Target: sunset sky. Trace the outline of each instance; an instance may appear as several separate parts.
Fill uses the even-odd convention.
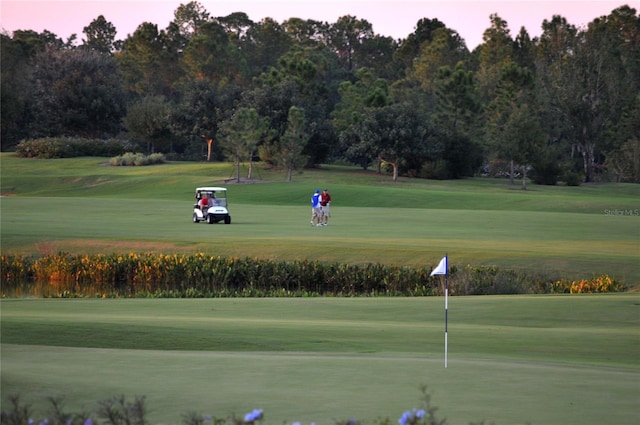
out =
[[[500,0],[496,1],[472,0],[245,0],[199,0],[211,16],[225,16],[238,11],[245,12],[255,23],[268,16],[281,23],[291,17],[335,23],[340,16],[351,15],[371,22],[375,33],[397,39],[404,38],[414,31],[416,23],[422,18],[439,19],[449,28],[456,30],[472,49],[482,42],[482,34],[489,26],[489,14],[496,13],[507,22],[513,38],[524,25],[531,37],[540,36],[542,21],[559,14],[576,26],[583,26],[597,17],[609,14],[614,9],[625,4],[638,9],[637,0],[564,0],[554,1],[532,0]],[[84,39],[83,29],[101,14],[117,29],[117,39],[124,39],[128,34],[132,34],[141,23],[146,22],[157,24],[159,30],[164,29],[174,18],[174,12],[180,4],[186,4],[190,0],[66,0],[62,1],[54,0],[0,0],[0,30],[10,34],[17,29],[41,32],[47,30],[66,40],[72,34],[77,34],[79,40]]]

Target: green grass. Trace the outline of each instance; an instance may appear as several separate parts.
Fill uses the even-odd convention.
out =
[[[405,178],[395,183],[388,177],[350,167],[327,166],[295,175],[292,183],[283,182],[284,173],[257,166],[254,176],[263,182],[254,184],[228,184],[233,223],[229,226],[190,223],[195,186],[225,184],[223,180],[234,175],[231,164],[177,163],[144,167],[109,167],[102,158],[88,158],[53,160],[28,160],[2,153],[2,193],[10,195],[0,199],[2,211],[0,235],[3,253],[44,254],[65,251],[76,253],[116,252],[202,252],[225,256],[323,260],[355,263],[372,262],[407,265],[435,264],[447,252],[453,265],[491,265],[533,271],[545,270],[556,276],[572,279],[608,274],[632,287],[640,286],[640,184],[600,184],[577,187],[532,185],[526,192],[501,180],[480,178],[455,181],[435,181]],[[328,186],[334,199],[330,227],[319,229],[309,227],[309,199],[313,189]]]
[[[449,301],[449,368],[443,368],[443,299],[435,298],[127,300],[0,300],[2,373],[0,390],[4,407],[7,397],[17,391],[37,408],[46,410],[46,396],[65,395],[68,409],[95,409],[97,401],[121,394],[146,396],[153,423],[178,423],[182,414],[191,411],[223,417],[263,407],[268,425],[297,421],[322,425],[353,417],[371,422],[382,416],[395,421],[403,411],[420,406],[420,385],[427,385],[440,415],[454,425],[484,420],[498,424],[636,424],[639,394],[639,294],[622,295],[453,297]],[[228,184],[233,224],[191,224],[194,187],[219,184],[234,174],[230,164],[178,163],[145,167],[108,167],[103,159],[25,160],[1,153],[0,237],[2,253],[49,254],[62,250],[74,253],[126,252],[205,253],[229,256],[435,266],[445,252],[453,265],[495,265],[533,271],[548,271],[567,278],[607,273],[636,288],[640,282],[640,185],[604,184],[563,187],[532,186],[525,192],[501,179],[434,181],[404,178],[394,184],[389,177],[348,167],[326,166],[294,175],[294,183],[284,183],[284,172],[257,168],[257,184]],[[330,187],[334,202],[330,227],[317,229],[309,227],[309,198],[314,188]]]
[[[369,298],[144,300],[2,300],[2,399],[18,391],[37,407],[44,408],[46,396],[64,395],[68,408],[94,408],[97,401],[119,395],[146,395],[153,423],[177,423],[184,412],[195,411],[220,417],[235,413],[241,415],[257,407],[265,409],[267,424],[290,422],[329,424],[335,420],[353,417],[370,422],[387,415],[394,422],[404,410],[420,406],[420,385],[426,384],[441,417],[447,417],[449,424],[466,424],[484,419],[497,424],[636,424],[637,417],[640,341],[638,337],[640,295],[452,297],[449,302],[449,368],[443,368],[443,298]]]

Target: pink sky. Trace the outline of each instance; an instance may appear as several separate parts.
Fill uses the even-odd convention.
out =
[[[375,33],[396,38],[404,38],[414,31],[416,23],[422,18],[439,19],[449,28],[456,30],[472,49],[482,42],[482,34],[490,25],[489,14],[496,13],[507,22],[513,38],[523,25],[531,37],[540,36],[542,21],[559,14],[576,26],[583,26],[597,17],[609,14],[614,9],[625,4],[638,9],[637,0],[562,0],[556,1],[534,0],[500,0],[496,1],[472,0],[230,0],[199,0],[200,4],[213,16],[224,16],[237,11],[245,12],[255,23],[268,16],[281,23],[291,17],[335,23],[340,16],[351,15],[371,22]],[[174,18],[174,12],[180,4],[186,4],[190,0],[67,0],[63,1],[55,0],[0,0],[0,30],[9,33],[19,29],[41,32],[47,30],[66,40],[74,32],[80,41],[84,38],[83,29],[101,14],[117,29],[117,39],[124,39],[128,34],[132,34],[141,23],[146,22],[157,24],[159,29],[165,29]]]

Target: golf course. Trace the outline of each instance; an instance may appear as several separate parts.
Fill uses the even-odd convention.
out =
[[[448,424],[635,425],[640,421],[640,185],[613,183],[566,186],[510,185],[507,179],[477,178],[449,181],[402,178],[394,183],[389,175],[348,166],[328,165],[294,174],[292,182],[285,182],[285,173],[256,164],[251,181],[236,182],[233,164],[180,162],[140,167],[109,167],[107,158],[23,159],[7,152],[1,155],[0,241],[3,255],[45,256],[63,252],[74,254],[127,253],[204,254],[225,257],[250,257],[283,261],[308,260],[353,264],[377,263],[406,266],[435,266],[447,254],[452,267],[489,266],[571,280],[607,275],[626,286],[624,293],[448,297],[448,367],[444,367],[445,298],[441,297],[361,297],[156,299],[3,297],[1,301],[1,410],[9,409],[12,394],[33,407],[35,421],[48,417],[51,397],[61,397],[70,412],[94,412],[100,401],[116,396],[144,396],[150,424],[179,424],[189,412],[230,421],[256,409],[264,409],[263,424],[336,424],[353,420],[361,424],[395,424],[404,411],[425,407],[421,387],[426,386],[436,416]],[[232,224],[192,223],[195,187],[227,186]],[[330,226],[310,227],[310,197],[314,190],[328,188],[332,197]]]

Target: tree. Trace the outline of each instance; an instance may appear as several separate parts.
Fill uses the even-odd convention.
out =
[[[32,96],[31,74],[34,68],[29,64],[40,47],[34,44],[35,38],[29,37],[25,40],[20,38],[20,32],[12,38],[7,35],[0,34],[0,74],[1,81],[0,86],[0,118],[2,149],[5,150],[15,145],[18,141],[27,136],[30,118],[28,107]]]
[[[35,57],[37,65],[32,75],[34,91],[31,103],[34,119],[31,126],[31,136],[42,137],[69,135],[91,137],[99,137],[118,134],[121,128],[120,121],[126,112],[125,97],[121,84],[121,76],[118,65],[112,57],[83,49],[65,50],[56,50],[48,49]]]
[[[386,164],[392,166],[392,181],[397,181],[399,174],[399,168],[405,164],[411,158],[420,158],[424,155],[427,130],[424,125],[424,119],[415,108],[408,104],[395,104],[379,108],[369,108],[359,128],[362,140],[364,140],[375,150],[377,157],[383,165]]]
[[[391,103],[388,84],[386,80],[376,77],[372,69],[368,68],[363,68],[356,71],[355,76],[357,80],[353,83],[349,81],[342,82],[339,87],[340,100],[336,105],[332,113],[333,123],[337,130],[342,144],[341,150],[349,160],[362,166],[366,170],[371,161],[376,158],[376,154],[367,141],[362,139],[359,134],[359,127],[368,109],[384,107]]]
[[[446,66],[439,69],[434,82],[434,95],[436,103],[434,116],[439,135],[439,151],[432,149],[431,160],[435,162],[439,169],[432,177],[438,178],[458,178],[472,175],[481,163],[480,147],[477,141],[480,137],[479,125],[482,109],[479,101],[473,72],[466,69],[463,63],[459,62],[454,69]]]
[[[519,124],[520,116],[512,120],[512,115],[516,113],[521,104],[527,104],[531,97],[534,82],[533,75],[527,68],[523,68],[514,63],[509,63],[503,67],[500,81],[497,86],[496,95],[487,107],[486,134],[488,138],[488,144],[497,158],[510,162],[510,183],[514,185],[515,163],[519,150],[517,134],[513,134],[513,128],[510,128],[509,123],[513,126]]]
[[[511,158],[521,165],[522,173],[522,189],[527,190],[527,169],[536,159],[543,149],[545,138],[536,115],[527,103],[522,103],[514,106],[514,109],[505,124],[504,134],[513,139],[511,154]]]
[[[417,58],[420,53],[421,47],[425,42],[429,42],[433,40],[433,34],[436,30],[446,28],[445,24],[437,19],[422,18],[417,23],[414,32],[408,35],[406,39],[402,40],[398,48],[394,53],[394,60],[398,62],[406,69],[411,68],[415,59]]]
[[[234,160],[236,167],[237,182],[240,183],[240,164],[245,159],[249,161],[248,179],[252,179],[253,158],[256,152],[259,141],[267,132],[268,128],[268,121],[265,117],[260,117],[255,109],[251,108],[239,108],[230,119],[221,123],[220,128],[221,137],[226,151],[229,157]]]
[[[106,20],[103,15],[99,15],[96,19],[91,22],[88,26],[84,27],[83,31],[86,37],[83,47],[100,53],[111,54],[115,48],[115,43],[116,29],[114,25]]]
[[[198,33],[194,35],[185,49],[182,60],[182,64],[189,78],[198,79],[206,79],[217,84],[225,84],[240,78],[242,71],[240,56],[236,49],[232,48],[229,37],[223,26],[216,22],[209,22],[202,25]]]
[[[419,53],[412,62],[412,66],[407,69],[407,74],[409,77],[419,81],[423,88],[429,92],[433,90],[434,81],[437,77],[438,70],[443,67],[455,68],[458,63],[468,58],[468,52],[463,41],[456,32],[445,27],[441,27],[433,31],[431,35],[431,40],[423,42],[420,48]]]
[[[184,4],[180,4],[174,13],[174,19],[173,21],[176,25],[180,34],[186,39],[190,39],[199,32],[200,28],[206,23],[210,21],[210,16],[201,3],[194,1]]]
[[[127,130],[132,137],[147,144],[147,152],[159,152],[171,150],[171,136],[169,122],[170,106],[163,96],[146,96],[130,106],[127,114],[124,120],[124,124]]]
[[[305,129],[305,113],[303,109],[292,106],[289,111],[287,128],[279,143],[279,150],[276,158],[277,162],[283,166],[287,171],[287,181],[292,181],[293,170],[305,165],[308,158],[302,153],[309,139],[309,137]]]
[[[238,88],[232,85],[221,87],[207,80],[188,80],[178,86],[181,97],[172,110],[171,117],[171,124],[173,133],[190,142],[188,153],[190,157],[200,159],[206,156],[203,151],[207,147],[206,157],[207,161],[222,155],[221,147],[217,140],[218,127],[220,122],[231,117],[231,111],[235,110],[240,94]]]
[[[176,79],[177,74],[175,65],[177,60],[177,51],[170,48],[170,38],[164,30],[159,32],[156,24],[145,22],[138,26],[134,34],[125,39],[123,45],[123,50],[115,55],[120,64],[124,78],[124,84],[129,91],[142,95],[170,95],[173,91],[172,86]]]
[[[280,58],[292,47],[292,42],[291,37],[286,31],[284,27],[274,20],[270,18],[265,18],[247,30],[246,36],[241,44],[242,48],[249,70],[249,74],[251,77],[269,72],[272,67],[276,67]]]
[[[358,61],[360,51],[364,43],[374,37],[372,26],[368,21],[359,19],[353,16],[347,15],[339,18],[329,29],[329,38],[331,46],[337,53],[342,67],[350,72],[364,65]]]
[[[479,61],[479,67],[475,77],[478,79],[478,87],[480,96],[483,101],[488,101],[493,97],[496,86],[500,77],[500,73],[503,66],[512,61],[513,50],[514,44],[511,38],[508,23],[496,14],[492,14],[490,17],[491,24],[490,28],[486,29],[483,34],[483,43],[477,48]]]

